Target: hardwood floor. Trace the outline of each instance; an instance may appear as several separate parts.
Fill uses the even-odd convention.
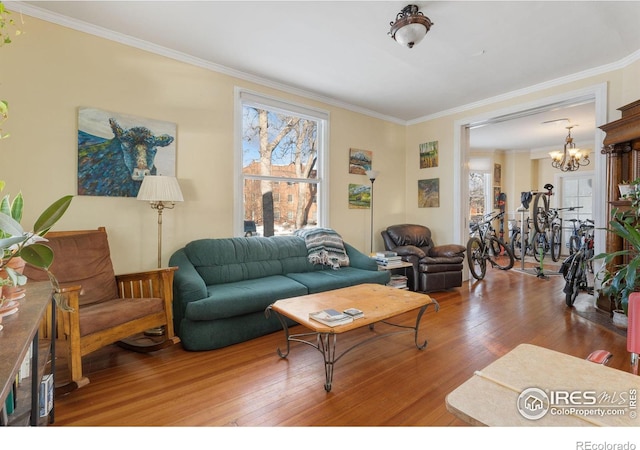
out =
[[[324,391],[324,373],[321,355],[309,346],[294,343],[287,359],[278,358],[276,347],[284,345],[284,335],[280,332],[222,349],[205,352],[186,352],[179,345],[150,355],[134,353],[112,346],[85,358],[85,370],[91,381],[89,385],[56,399],[56,426],[431,426],[466,426],[445,408],[445,396],[473,374],[521,343],[531,343],[583,358],[595,349],[606,349],[614,354],[608,366],[629,371],[629,361],[625,337],[579,316],[565,306],[561,276],[552,276],[545,280],[513,270],[507,271],[488,269],[486,280],[466,282],[460,289],[430,295],[440,303],[439,313],[430,308],[422,318],[421,335],[429,340],[424,351],[417,350],[409,333],[375,341],[348,354],[336,364],[332,392]],[[371,332],[366,328],[341,335],[338,340],[339,347],[352,344]],[[575,308],[589,308],[589,295],[580,294]],[[399,317],[400,321],[412,324],[415,316],[414,312]]]

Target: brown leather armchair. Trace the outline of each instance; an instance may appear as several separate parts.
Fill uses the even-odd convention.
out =
[[[408,273],[408,285],[412,291],[429,292],[444,290],[462,285],[462,273],[465,247],[461,245],[451,244],[436,246],[431,237],[431,232],[429,228],[421,225],[410,224],[392,225],[381,232],[386,250],[396,252],[405,261],[413,263],[413,270]]]

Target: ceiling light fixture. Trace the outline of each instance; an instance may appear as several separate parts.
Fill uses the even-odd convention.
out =
[[[401,45],[411,48],[422,40],[430,29],[433,24],[429,18],[425,16],[422,12],[418,11],[418,6],[414,5],[408,5],[397,14],[395,22],[390,22],[391,28],[388,34]]]
[[[563,151],[555,151],[548,153],[552,159],[552,167],[560,170],[563,172],[574,171],[578,170],[581,166],[587,166],[590,162],[588,152],[582,152],[576,146],[570,133],[573,126],[567,126],[568,134],[565,142]]]

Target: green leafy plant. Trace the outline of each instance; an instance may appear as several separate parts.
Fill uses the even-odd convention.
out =
[[[3,3],[0,0],[0,47],[11,43],[12,41],[11,37],[14,35],[17,36],[21,34],[21,30],[17,28],[14,20],[11,16],[11,12],[6,9]],[[2,124],[8,117],[9,106],[7,100],[0,99],[0,124]],[[10,135],[2,133],[2,128],[0,128],[0,140],[9,136]]]
[[[640,290],[640,276],[638,272],[640,268],[640,232],[636,227],[638,217],[637,208],[633,208],[629,211],[622,211],[616,210],[612,212],[612,218],[609,223],[609,231],[620,237],[628,244],[628,248],[610,253],[603,253],[596,255],[593,259],[603,259],[605,264],[598,275],[601,282],[600,292],[610,297],[616,303],[616,309],[622,309],[626,315],[628,311],[629,294]],[[614,260],[620,257],[626,257],[628,261],[624,264],[614,264]]]
[[[70,205],[73,196],[67,195],[52,203],[39,217],[34,224],[33,231],[26,232],[21,224],[10,215],[0,211],[0,232],[2,236],[0,240],[0,250],[4,256],[0,263],[0,270],[5,270],[14,285],[24,284],[25,278],[7,265],[14,257],[21,257],[26,262],[47,272],[54,287],[58,288],[58,282],[49,269],[53,262],[54,256],[52,249],[45,244],[47,240],[43,238],[46,234],[64,214]]]
[[[0,2],[0,46],[11,43],[12,41],[11,37],[20,35],[21,31],[16,25],[15,20],[11,17],[11,12],[7,10],[2,2]],[[14,31],[10,31],[11,28]]]

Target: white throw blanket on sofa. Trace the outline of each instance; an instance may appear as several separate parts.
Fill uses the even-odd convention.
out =
[[[337,269],[341,266],[349,266],[349,259],[344,247],[343,241],[340,235],[332,229],[326,228],[312,228],[308,229],[295,230],[294,234],[303,238],[307,248],[309,261],[314,264],[330,265],[333,269]]]

